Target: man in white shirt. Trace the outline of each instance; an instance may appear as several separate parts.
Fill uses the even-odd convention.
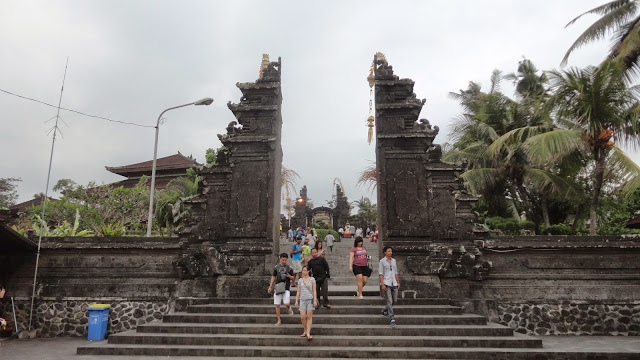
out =
[[[397,302],[397,298],[399,287],[400,287],[396,260],[392,258],[392,248],[389,246],[384,246],[383,251],[385,257],[380,260],[379,265],[379,277],[381,289],[385,294],[386,302],[386,306],[382,311],[382,315],[386,316],[390,319],[390,323],[393,328],[396,324],[394,317],[393,305]]]
[[[328,233],[325,238],[325,241],[327,245],[330,249],[331,254],[332,253],[333,243],[335,239],[333,235],[330,233]]]

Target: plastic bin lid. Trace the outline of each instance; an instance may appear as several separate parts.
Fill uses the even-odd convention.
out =
[[[87,307],[93,310],[103,310],[109,308],[110,308],[111,305],[109,304],[92,304]]]

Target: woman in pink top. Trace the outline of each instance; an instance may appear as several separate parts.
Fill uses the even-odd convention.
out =
[[[363,238],[359,236],[354,239],[354,246],[350,249],[349,267],[349,271],[355,274],[357,282],[357,295],[359,299],[363,299],[362,289],[366,285],[368,278],[371,274],[371,269],[367,265],[367,251],[363,244]]]

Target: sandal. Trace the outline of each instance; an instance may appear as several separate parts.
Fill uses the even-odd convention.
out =
[[[290,306],[289,308],[289,315],[294,315],[294,312],[292,308]]]
[[[307,336],[306,333],[302,333],[304,334],[300,335],[300,337],[306,337]]]
[[[276,327],[281,325],[281,322],[277,322],[274,326],[276,326]]]
[[[312,340],[312,336],[311,335],[307,335],[307,340]]]

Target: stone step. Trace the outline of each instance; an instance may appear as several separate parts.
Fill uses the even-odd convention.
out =
[[[351,336],[355,333],[365,336],[375,337],[380,336],[498,336],[514,336],[511,328],[496,324],[478,325],[403,325],[392,328],[386,323],[382,325],[351,325],[347,324],[337,327],[331,324],[313,324],[313,334],[322,335]],[[276,327],[272,323],[262,324],[216,323],[164,323],[160,321],[138,326],[137,332],[142,333],[206,334],[251,334],[300,335],[301,323],[284,324]]]
[[[167,323],[243,323],[258,324],[273,323],[275,319],[275,314],[252,314],[248,316],[247,314],[195,314],[183,312],[164,315],[163,321]],[[395,316],[396,322],[400,325],[485,325],[486,321],[485,317],[473,314],[463,314],[461,315],[399,315]],[[316,313],[313,317],[313,324],[348,324],[381,325],[388,324],[389,320],[385,317],[380,315],[344,314],[333,315],[335,314]],[[286,324],[292,324],[299,323],[300,319],[297,313],[293,315],[283,314],[282,318],[282,322]]]
[[[530,337],[498,337],[482,336],[478,337],[466,336],[437,336],[433,337],[425,336],[356,336],[314,335],[313,346],[357,347],[463,347],[467,348],[478,347],[525,348],[542,348],[542,340]],[[173,334],[139,333],[131,331],[109,336],[109,343],[114,344],[174,345],[202,345],[213,346],[217,345],[236,346],[253,346],[257,347],[270,346],[292,347],[309,346],[308,340],[295,335],[289,336],[259,334]],[[302,332],[301,325],[298,331]]]
[[[218,313],[237,314],[275,314],[274,305],[241,304],[211,304],[207,305],[192,305],[187,308],[187,313],[210,314]],[[462,314],[465,310],[464,308],[450,305],[396,305],[393,310],[398,314],[409,315],[435,315],[439,314],[446,315],[453,315]],[[323,313],[330,314],[363,314],[376,315],[380,314],[384,304],[381,300],[377,305],[332,305],[331,309],[323,308],[317,309],[315,314]],[[285,306],[281,306],[282,313],[286,313],[287,310]],[[297,313],[298,309],[293,309]]]
[[[328,297],[337,296],[355,296],[357,292],[356,285],[333,285],[329,284],[328,289]],[[364,297],[373,296],[381,299],[380,292],[380,288],[376,285],[368,285],[363,288],[362,293]],[[292,286],[290,290],[291,295],[294,296],[297,294],[297,287]]]
[[[264,298],[211,298],[189,299],[177,299],[180,301],[185,301],[190,305],[225,304],[268,304],[273,305],[273,297],[266,297]],[[329,296],[331,305],[377,305],[384,306],[385,300],[379,296],[367,296],[363,299],[359,299],[352,295],[350,296]],[[445,298],[399,298],[396,306],[415,305],[447,305],[451,302]]]
[[[104,342],[78,347],[78,355],[134,355],[157,356],[199,356],[256,358],[260,357],[288,358],[294,354],[298,357],[315,359],[322,358],[362,358],[413,359],[451,359],[498,360],[589,360],[593,359],[604,360],[638,360],[637,354],[620,352],[588,352],[566,351],[550,351],[543,349],[487,348],[450,348],[416,347],[405,348],[395,347],[352,347],[346,348],[331,346],[313,346],[315,338],[307,342],[307,346],[292,349],[288,347],[272,346],[257,347],[251,346],[218,346],[176,345],[141,345],[129,344],[117,345]]]

